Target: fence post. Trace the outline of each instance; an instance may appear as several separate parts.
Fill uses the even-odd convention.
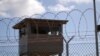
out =
[[[66,56],[69,56],[69,46],[67,42],[66,45]]]
[[[69,44],[72,39],[73,41],[74,36],[72,36],[66,43],[66,56],[69,56]]]
[[[96,56],[99,56],[99,52],[98,41],[98,37],[97,28],[96,15],[96,6],[95,2],[96,4],[95,0],[93,0],[93,4],[94,12],[94,19],[95,31],[95,38],[96,50]]]

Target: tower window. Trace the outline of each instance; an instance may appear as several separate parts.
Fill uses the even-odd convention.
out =
[[[59,27],[48,27],[44,26],[46,27],[40,26],[37,27],[33,26],[31,28],[31,32],[34,34],[41,34],[54,35],[59,35],[60,31]]]

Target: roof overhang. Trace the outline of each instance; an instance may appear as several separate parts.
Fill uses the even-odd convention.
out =
[[[38,25],[42,25],[46,26],[51,25],[55,25],[53,26],[65,24],[69,21],[67,20],[56,20],[46,19],[42,19],[30,18],[26,18],[24,19],[18,23],[13,26],[14,29],[19,29],[26,26],[27,24]]]

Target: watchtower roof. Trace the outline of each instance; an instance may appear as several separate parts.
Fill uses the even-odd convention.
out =
[[[65,23],[69,21],[67,20],[61,20],[49,19],[43,19],[31,18],[26,18],[24,19],[18,23],[13,26],[14,29],[19,29],[25,27],[26,24],[27,26],[27,23],[34,25],[40,25],[41,27],[41,25],[45,26],[52,25],[57,26],[58,25],[67,24]]]

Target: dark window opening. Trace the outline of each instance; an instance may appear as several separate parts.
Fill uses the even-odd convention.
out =
[[[25,29],[26,28],[21,28],[20,31],[20,37],[23,37],[21,36],[26,34]]]
[[[32,34],[41,34],[54,35],[59,35],[60,34],[60,30],[62,30],[58,27],[44,27],[40,26],[36,27],[35,26],[31,26],[31,30]]]
[[[50,31],[49,27],[38,27],[39,31],[38,30],[39,34],[48,34],[49,30]]]
[[[49,28],[50,27],[38,27],[32,26],[31,28],[31,32],[34,34],[48,34]]]
[[[31,33],[36,34],[37,32],[37,31],[36,27],[32,26],[31,27]]]
[[[51,34],[52,35],[60,35],[60,28],[58,27],[52,27]]]

